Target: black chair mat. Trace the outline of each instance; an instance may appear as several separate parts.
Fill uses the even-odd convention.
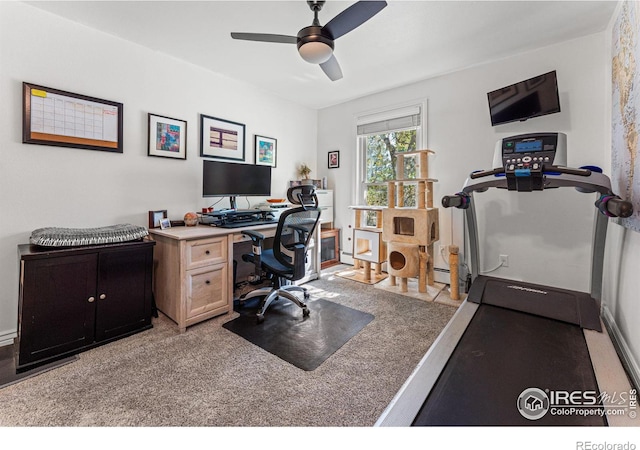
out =
[[[254,344],[303,370],[313,371],[375,318],[372,314],[353,309],[321,298],[306,302],[310,312],[309,317],[303,317],[302,310],[286,299],[280,299],[271,304],[265,315],[265,321],[259,325],[255,319],[259,304],[258,300],[247,301],[244,307],[235,307],[240,316],[233,320],[225,323],[223,327],[244,338]]]

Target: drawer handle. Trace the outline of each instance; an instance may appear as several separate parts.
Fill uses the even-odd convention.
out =
[[[88,302],[91,303],[95,301],[95,298],[92,296],[88,298]]]
[[[210,280],[206,280],[205,283],[205,284],[209,285],[210,284]]]
[[[207,249],[205,252],[206,255],[209,255],[210,253],[209,249],[208,251]]]
[[[106,299],[106,293],[105,295],[104,293],[100,295],[99,298],[102,300]]]

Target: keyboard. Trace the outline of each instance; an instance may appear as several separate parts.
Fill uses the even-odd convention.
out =
[[[276,220],[258,220],[254,221],[248,221],[228,222],[217,226],[223,228],[239,228],[256,226],[263,225],[276,224],[279,222]]]

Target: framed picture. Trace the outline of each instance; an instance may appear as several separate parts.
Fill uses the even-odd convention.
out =
[[[187,125],[186,121],[157,115],[148,113],[148,156],[154,156],[186,160]]]
[[[340,160],[339,155],[339,151],[332,151],[328,153],[328,168],[339,168],[339,164]]]
[[[161,220],[167,218],[167,210],[160,210],[156,211],[149,211],[149,223],[148,227],[149,229],[158,228],[161,226]]]
[[[201,141],[200,156],[205,157],[210,157],[227,160],[245,161],[245,125],[238,123],[204,115],[201,115]]]
[[[255,135],[255,164],[276,167],[277,159],[277,141],[276,139],[263,136]]]
[[[123,104],[116,102],[96,98],[23,82],[23,143],[55,146],[70,147],[119,153],[123,153]]]
[[[164,218],[160,220],[160,228],[164,230],[164,229],[171,228],[171,222],[168,218]]]

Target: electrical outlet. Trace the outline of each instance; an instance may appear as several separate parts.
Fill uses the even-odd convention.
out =
[[[499,262],[502,268],[503,267],[508,267],[509,265],[509,256],[507,255],[499,255]]]

